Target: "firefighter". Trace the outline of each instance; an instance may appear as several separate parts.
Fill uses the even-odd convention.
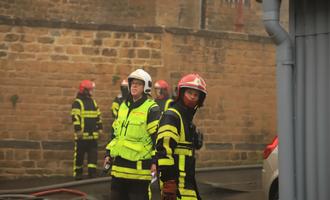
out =
[[[158,80],[154,85],[155,92],[156,96],[155,100],[160,107],[162,112],[168,109],[168,108],[170,104],[173,100],[169,97],[169,84],[164,80]]]
[[[121,93],[117,96],[115,98],[113,101],[111,109],[113,118],[116,119],[118,114],[118,110],[120,105],[127,97],[129,92],[128,87],[128,82],[125,78],[124,80],[122,80],[120,88]]]
[[[115,200],[148,200],[150,196],[149,191],[150,182],[152,178],[151,174],[156,172],[156,159],[154,159],[154,147],[160,114],[160,109],[156,102],[149,97],[151,92],[152,82],[150,75],[145,71],[141,69],[137,69],[130,74],[128,78],[129,91],[130,91],[128,98],[120,105],[117,118],[113,123],[114,133],[114,137],[107,146],[104,165],[111,162],[112,166],[111,173],[112,177],[110,199]]]
[[[117,118],[118,114],[119,107],[124,100],[127,99],[128,94],[129,92],[128,87],[128,83],[127,79],[123,79],[121,83],[120,89],[121,93],[117,96],[115,98],[112,103],[111,109],[113,120],[111,123],[111,125],[116,118]],[[113,136],[113,133],[114,131],[112,127],[111,126],[110,135],[110,140]]]
[[[197,74],[189,74],[181,78],[178,84],[178,94],[172,105],[168,110],[164,112],[160,120],[156,143],[156,154],[158,161],[158,170],[160,179],[162,183],[161,196],[162,200],[174,200],[178,199],[187,200],[201,199],[197,187],[195,177],[195,150],[201,149],[203,142],[203,134],[199,131],[196,128],[192,121],[197,109],[202,106],[207,93],[206,88],[206,84],[202,77]]]
[[[89,80],[83,80],[80,84],[78,93],[72,105],[72,109],[71,114],[75,132],[74,137],[75,142],[74,155],[74,176],[76,180],[82,179],[84,158],[85,153],[87,153],[88,169],[88,177],[91,178],[96,177],[97,159],[97,142],[99,135],[102,131],[101,113],[98,107],[96,101],[92,97],[92,93],[95,86],[95,83]]]

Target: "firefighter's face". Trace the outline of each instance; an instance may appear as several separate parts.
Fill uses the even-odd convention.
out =
[[[88,90],[90,95],[93,95],[94,89],[95,88],[92,88]]]
[[[154,92],[155,90],[155,94],[157,98],[161,97],[162,93],[161,92],[161,88],[157,87],[156,86]]]
[[[142,96],[144,89],[144,81],[136,79],[133,79],[131,82],[131,86],[130,90],[131,94],[133,97],[134,98],[138,98]]]
[[[183,100],[185,104],[187,107],[194,108],[197,104],[199,100],[200,94],[201,93],[197,90],[188,88],[188,89],[185,90]]]

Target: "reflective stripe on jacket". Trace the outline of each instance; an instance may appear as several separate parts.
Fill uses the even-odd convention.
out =
[[[149,109],[158,105],[152,100],[148,99],[140,106],[134,109],[129,112],[129,108],[126,103],[122,103],[119,110],[117,119],[114,121],[113,125],[115,138],[109,143],[107,148],[110,149],[111,157],[119,156],[125,159],[133,161],[143,160],[151,158],[153,149],[153,144],[148,130],[152,128],[156,129],[157,127],[158,120],[155,121],[148,124],[147,120]],[[152,133],[156,131],[153,129]]]
[[[121,104],[124,100],[124,97],[121,96],[117,96],[113,101],[111,108],[112,116],[115,120],[116,119],[118,115],[118,111]]]
[[[170,106],[170,105],[173,101],[174,100],[170,98],[168,99],[167,99],[165,104],[164,111],[166,111]]]
[[[192,134],[189,126],[191,123],[191,121],[184,119],[179,111],[175,107],[171,107],[163,114],[158,131],[156,143],[157,145],[157,152],[158,164],[161,176],[161,180],[165,181],[175,179],[178,183],[178,188],[181,198],[179,199],[198,199],[197,189],[195,181],[195,157]]]
[[[151,136],[156,134],[157,130],[160,112],[159,107],[152,99],[146,99],[140,106],[130,109],[126,102],[121,104],[118,113],[118,118],[113,122],[114,134],[115,136],[106,148],[110,153],[110,155],[114,160],[112,168],[111,175],[119,178],[143,180],[151,180],[150,169],[154,152],[154,145]]]
[[[155,99],[155,101],[160,107],[162,112],[166,111],[170,106],[171,102],[173,102],[173,99],[169,98],[165,99]]]
[[[101,113],[96,103],[96,101],[90,98],[80,99],[82,98],[76,98],[73,104],[71,112],[73,124],[74,124],[75,132],[80,132],[80,130],[83,134],[83,135],[82,139],[87,140],[94,139],[98,139],[99,135],[99,130],[103,128],[102,127]],[[78,139],[76,135],[75,136],[76,141]]]

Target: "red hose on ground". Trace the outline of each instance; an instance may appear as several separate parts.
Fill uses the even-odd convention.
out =
[[[37,196],[42,196],[55,193],[64,192],[65,192],[73,194],[84,197],[87,197],[87,194],[78,190],[73,189],[59,188],[61,189],[56,189],[43,191],[39,192],[33,193],[30,195]]]

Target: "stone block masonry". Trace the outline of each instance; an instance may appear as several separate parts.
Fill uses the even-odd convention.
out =
[[[198,167],[252,164],[260,163],[264,144],[272,138],[276,131],[275,60],[274,46],[268,38],[254,35],[224,32],[199,31],[178,28],[106,25],[10,19],[2,16],[0,28],[0,136],[0,178],[13,178],[29,176],[72,175],[73,146],[73,131],[70,114],[71,104],[76,94],[80,80],[90,79],[96,82],[95,97],[100,107],[105,127],[104,134],[100,140],[100,165],[104,150],[104,145],[108,139],[111,118],[110,109],[112,100],[119,92],[120,80],[126,77],[134,69],[142,67],[151,74],[153,80],[165,79],[174,87],[181,76],[187,73],[196,72],[201,74],[207,82],[208,92],[205,105],[196,116],[196,123],[205,135],[205,145],[198,153]]]
[[[262,4],[254,0],[162,0],[61,0],[21,0],[17,1],[3,0],[0,3],[0,15],[13,18],[54,21],[62,21],[74,23],[78,22],[85,24],[109,24],[122,25],[151,26],[182,27],[196,30],[201,29],[215,31],[236,31],[250,34],[267,35],[264,29],[262,19]],[[281,24],[288,28],[288,1],[283,1],[281,11]]]

